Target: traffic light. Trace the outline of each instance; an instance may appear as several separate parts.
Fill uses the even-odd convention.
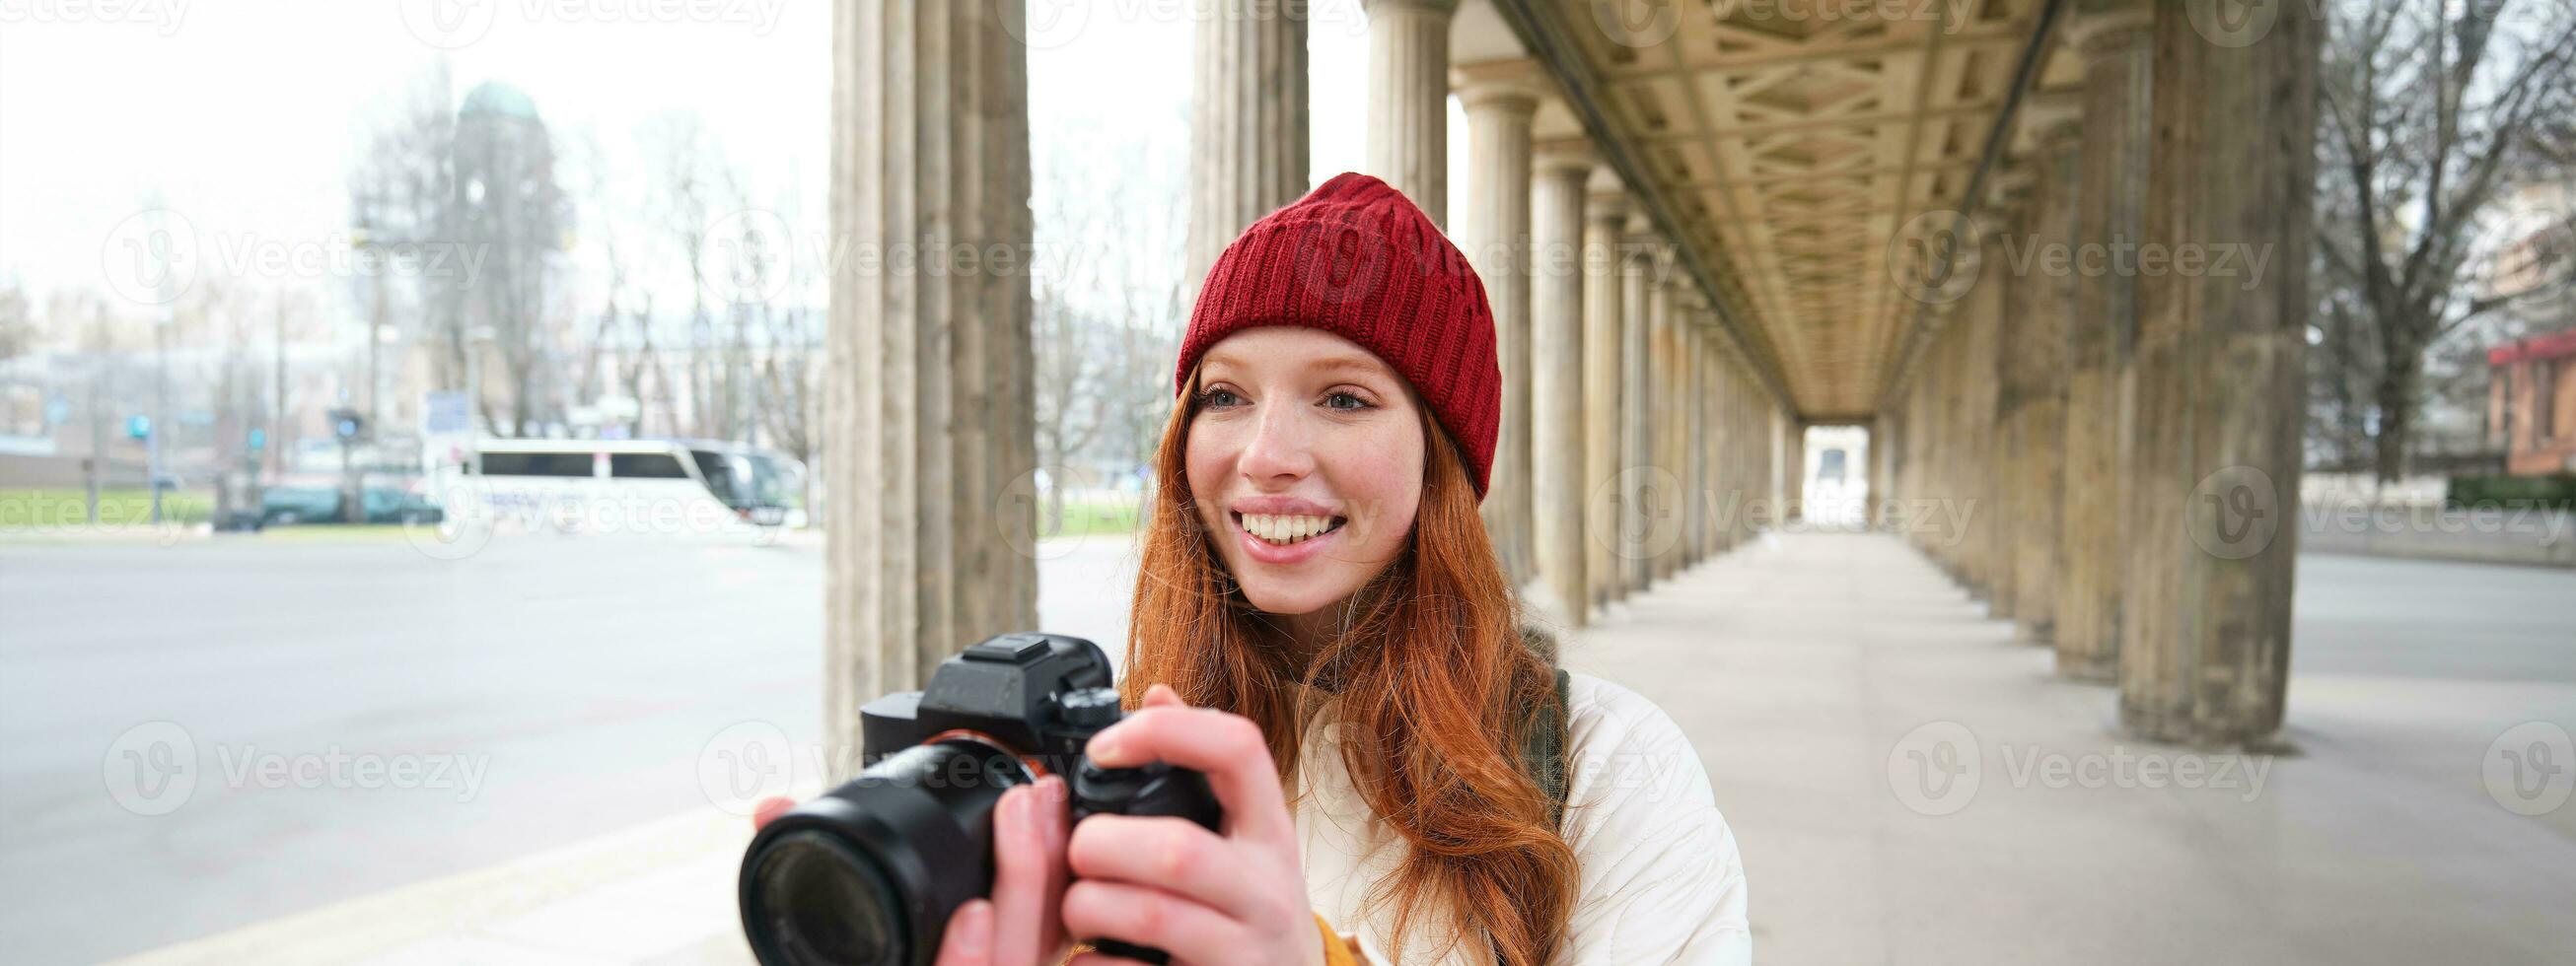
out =
[[[335,436],[344,442],[359,439],[365,428],[365,418],[353,409],[339,408],[330,410],[328,414],[332,421]]]

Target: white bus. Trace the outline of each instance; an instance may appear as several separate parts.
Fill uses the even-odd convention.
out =
[[[693,533],[758,532],[797,522],[795,461],[736,444],[686,440],[483,439],[474,443],[444,490],[450,514],[459,512],[456,500],[471,500],[494,521],[570,533]]]

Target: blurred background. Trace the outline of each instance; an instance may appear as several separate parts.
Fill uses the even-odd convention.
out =
[[[2053,145],[2102,142],[2039,129],[2148,31],[2264,50],[2237,20],[2289,6],[1962,0],[1959,4],[1315,0],[1294,58],[1223,33],[1217,7],[1263,24],[1279,4],[982,2],[1027,74],[1026,458],[999,471],[1033,520],[978,532],[1033,565],[1035,614],[1047,630],[1123,640],[1147,464],[1169,404],[1169,364],[1209,254],[1193,242],[1195,215],[1221,242],[1250,217],[1211,203],[1194,143],[1213,102],[1239,144],[1302,144],[1252,214],[1347,169],[1384,174],[1441,218],[1489,274],[1480,239],[1536,237],[1512,381],[1550,364],[1552,283],[1612,289],[1606,310],[1618,365],[1583,411],[1617,443],[1613,467],[1660,462],[1633,430],[1681,400],[1618,387],[1664,386],[1647,331],[1710,359],[1698,534],[1634,549],[1601,538],[1588,583],[1488,505],[1533,606],[1573,641],[1567,660],[1662,702],[1689,729],[1746,853],[1757,955],[1777,962],[2566,961],[2576,943],[2576,19],[2563,0],[2304,4],[2314,185],[2299,241],[2256,251],[2245,291],[2293,273],[2278,583],[2183,603],[2279,617],[2267,726],[2200,741],[2142,732],[2120,705],[2128,670],[2071,670],[1981,568],[1977,519],[2027,519],[2001,485],[1905,474],[2002,441],[1944,437],[1902,416],[1917,384],[1973,395],[1993,375],[1997,338],[1944,351],[1986,286],[2089,277],[2019,247],[2043,236],[1992,212],[2046,207]],[[879,393],[883,372],[835,358],[834,326],[861,332],[844,283],[875,271],[833,210],[876,129],[835,121],[836,33],[881,4],[729,3],[0,3],[0,947],[11,962],[744,962],[730,892],[751,802],[813,792],[831,775],[832,544],[885,517],[842,519],[874,451],[831,429],[834,392]],[[1394,37],[1445,36],[1426,74],[1432,113],[1391,112]],[[1549,171],[1607,235],[1550,222]],[[885,69],[888,104],[963,77]],[[2102,166],[2110,194],[2160,203],[2139,166]],[[1986,377],[1921,375],[1921,358],[1985,353]],[[1470,112],[1502,103],[1517,168]],[[2035,393],[2082,365],[2046,340]],[[1568,493],[1637,493],[1595,466]]]

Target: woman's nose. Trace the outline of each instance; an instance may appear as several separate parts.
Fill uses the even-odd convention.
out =
[[[1241,455],[1238,468],[1245,477],[1256,482],[1271,480],[1294,480],[1310,473],[1314,465],[1310,434],[1298,408],[1291,407],[1265,407],[1260,413],[1252,435]]]

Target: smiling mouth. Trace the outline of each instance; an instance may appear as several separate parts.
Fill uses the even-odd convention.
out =
[[[1267,543],[1280,546],[1294,545],[1335,531],[1347,523],[1347,518],[1335,516],[1249,514],[1235,512],[1232,516],[1242,530]]]

